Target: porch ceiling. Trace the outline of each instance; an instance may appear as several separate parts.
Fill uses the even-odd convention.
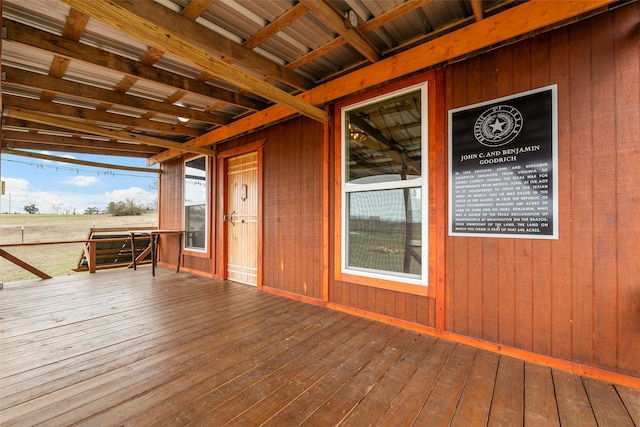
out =
[[[507,27],[532,19],[519,7],[539,0],[327,0],[91,0],[2,0],[2,149],[20,150],[46,150],[148,158],[151,164],[188,152],[214,154],[215,143],[264,125],[264,120],[241,120],[277,105],[287,109],[280,117],[302,114],[319,121],[328,120],[322,104],[330,100],[326,97],[314,102],[303,96],[310,91],[398,54],[510,11]],[[554,26],[600,10],[613,1],[592,0],[555,17]],[[513,38],[513,32],[496,29],[492,46]],[[354,88],[345,87],[332,95],[332,100],[349,94]],[[458,41],[463,43],[475,33],[471,32]],[[547,3],[537,8],[554,8]]]

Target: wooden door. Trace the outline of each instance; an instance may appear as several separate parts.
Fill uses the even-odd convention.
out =
[[[258,159],[256,151],[251,153],[229,158],[227,162],[227,207],[225,217],[225,222],[227,229],[227,279],[238,282],[256,286],[257,282],[258,254]]]

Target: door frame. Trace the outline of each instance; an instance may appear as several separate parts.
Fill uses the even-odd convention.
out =
[[[227,270],[228,250],[228,239],[227,224],[224,220],[224,216],[228,203],[227,181],[228,163],[228,159],[253,152],[257,152],[257,192],[258,196],[257,205],[257,270],[256,287],[262,290],[263,230],[263,150],[265,138],[251,143],[220,152],[217,156],[217,164],[216,171],[217,175],[216,224],[216,229],[220,231],[216,234],[216,256],[217,274],[221,279],[226,280],[228,276]]]

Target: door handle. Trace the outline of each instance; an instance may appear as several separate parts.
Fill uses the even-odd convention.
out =
[[[230,225],[235,226],[235,224],[233,220],[233,215],[236,213],[235,210],[230,214],[228,215],[223,215],[223,222],[226,222],[227,220],[232,224]]]

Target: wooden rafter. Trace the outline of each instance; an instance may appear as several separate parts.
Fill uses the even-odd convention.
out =
[[[482,0],[470,0],[475,19],[478,21],[482,20],[484,18],[484,14],[483,9]]]
[[[303,3],[297,3],[297,4],[260,30],[242,44],[244,47],[252,49],[276,35],[280,31],[284,29],[303,16],[308,13],[308,7]]]
[[[344,17],[326,2],[319,0],[300,0],[313,14],[327,25],[331,29],[341,36],[344,40],[352,46],[372,63],[376,62],[380,59],[381,55],[373,45],[354,28],[346,28],[344,21]]]
[[[100,162],[95,162],[50,155],[39,153],[21,151],[3,147],[1,152],[8,154],[25,157],[34,158],[45,160],[54,161],[62,163],[74,164],[101,168],[148,173],[161,173],[160,169],[154,168],[144,168],[111,164]]]
[[[10,95],[4,95],[5,106],[62,116],[78,118],[94,122],[99,122],[111,124],[123,128],[132,127],[157,133],[192,137],[197,136],[202,133],[198,129],[187,127],[180,124],[166,123],[142,118],[138,118],[85,108],[65,105],[57,103],[39,101],[31,99]]]
[[[58,56],[105,68],[126,74],[135,80],[142,79],[220,100],[244,108],[257,111],[266,107],[264,103],[229,90],[223,89],[174,73],[149,65],[150,60],[137,61],[81,43],[72,41],[48,32],[43,31],[5,18],[3,25],[6,29],[6,40],[41,49],[51,52]]]
[[[89,2],[78,0],[63,0],[73,7],[79,8],[88,14],[144,41],[153,46],[161,49],[219,77],[229,81],[296,112],[322,122],[328,121],[328,115],[325,111],[314,106],[250,75],[232,66],[189,43],[175,34],[154,24],[130,11],[106,0],[96,0]]]
[[[31,72],[10,67],[4,67],[3,70],[6,74],[6,82],[47,90],[92,100],[98,100],[112,104],[122,105],[143,110],[151,110],[178,117],[184,117],[218,125],[229,123],[231,119],[218,115],[199,111],[170,104],[100,88]]]
[[[216,152],[212,150],[200,147],[192,147],[179,143],[163,139],[146,136],[123,131],[114,130],[70,120],[57,118],[45,114],[10,108],[3,109],[3,116],[15,118],[48,125],[61,127],[66,129],[73,130],[106,137],[124,141],[149,145],[169,149],[174,149],[183,152],[190,152],[208,155],[215,156]]]
[[[92,139],[75,136],[60,136],[37,132],[27,132],[7,130],[2,130],[2,143],[3,147],[28,149],[36,149],[67,152],[69,147],[73,147],[74,151],[85,149],[87,153],[93,152],[97,154],[143,157],[147,157],[160,152],[160,148],[139,144],[129,144],[118,142]],[[38,143],[42,148],[35,148]]]
[[[178,14],[151,0],[113,0],[114,4],[134,15],[138,21],[143,17],[145,21],[201,49],[206,49],[214,52],[225,58],[230,58],[248,68],[271,77],[297,89],[304,90],[312,87],[313,82],[303,76],[288,69],[258,54],[247,48],[224,37],[217,33]],[[73,2],[83,0],[68,0]]]
[[[303,99],[312,99],[317,103],[327,103],[364,88],[385,82],[470,53],[509,39],[547,27],[610,4],[615,0],[593,0],[577,2],[538,0],[530,0],[512,8],[450,33],[406,51],[319,86],[298,96]],[[209,132],[186,143],[188,145],[209,146],[260,127],[283,120],[291,115],[288,111],[277,105],[268,109]],[[181,154],[170,150],[148,158],[148,164],[167,161]],[[526,20],[518,19],[526,15]]]

